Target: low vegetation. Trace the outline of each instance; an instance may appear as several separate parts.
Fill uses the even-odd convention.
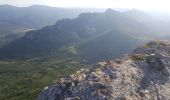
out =
[[[135,61],[144,60],[145,59],[145,55],[141,54],[133,54],[131,57],[131,59]]]
[[[87,66],[86,65],[80,64],[76,59],[76,58],[61,59],[51,58],[47,60],[47,58],[42,59],[36,58],[35,59],[31,59],[24,61],[0,61],[0,79],[1,77],[0,84],[0,100],[36,100],[40,92],[45,86],[49,85],[54,82],[53,81],[57,79],[68,75],[74,72],[80,68],[83,67]]]

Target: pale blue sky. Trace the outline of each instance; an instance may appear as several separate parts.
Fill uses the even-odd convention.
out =
[[[22,6],[39,5],[45,5],[59,7],[81,7],[102,8],[134,8],[142,10],[155,10],[166,11],[170,12],[170,0],[0,0],[0,4],[6,4],[18,6]]]

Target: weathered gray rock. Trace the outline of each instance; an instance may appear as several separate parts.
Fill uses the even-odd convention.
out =
[[[88,69],[82,69],[74,74],[66,78],[62,78],[61,80],[55,81],[54,85],[47,87],[39,94],[38,100],[170,100],[170,44],[166,41],[160,42],[151,42],[134,50],[132,54],[121,59],[114,61],[108,61],[100,62]]]

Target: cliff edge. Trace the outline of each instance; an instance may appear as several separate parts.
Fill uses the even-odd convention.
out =
[[[82,69],[78,71],[74,74],[68,77],[60,79],[61,80],[56,80],[52,86],[46,87],[42,91],[39,95],[38,100],[170,100],[170,43],[166,41],[153,41],[146,44],[135,49],[132,53],[125,56],[119,59],[100,62],[92,66],[87,69]]]

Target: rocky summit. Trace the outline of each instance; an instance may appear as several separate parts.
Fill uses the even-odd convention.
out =
[[[54,81],[54,84],[51,86],[45,87],[43,91],[39,94],[38,100],[170,100],[170,43],[166,41],[154,41],[146,44],[137,48],[132,53],[125,56],[119,59],[100,62],[92,66],[87,69],[82,69],[78,71],[74,74],[62,79]]]

